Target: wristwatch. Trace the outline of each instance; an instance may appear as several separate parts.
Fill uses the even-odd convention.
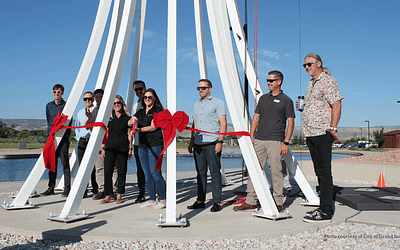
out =
[[[330,127],[331,132],[333,129],[333,131],[337,131],[337,128],[335,127]]]
[[[288,146],[289,144],[289,142],[282,141],[284,142],[282,143]]]
[[[223,140],[218,140],[217,143],[219,143],[223,144]]]

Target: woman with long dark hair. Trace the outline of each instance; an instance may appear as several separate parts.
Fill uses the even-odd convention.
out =
[[[163,136],[161,128],[155,128],[153,121],[153,115],[160,112],[164,109],[154,89],[149,88],[145,91],[142,98],[142,109],[138,110],[131,120],[137,119],[137,127],[136,131],[139,132],[139,147],[138,151],[139,157],[145,176],[145,180],[149,196],[149,201],[141,205],[142,208],[154,206],[154,209],[161,209],[166,207],[166,192],[165,181],[162,175],[161,170],[155,171],[157,160],[164,147]],[[157,205],[156,198],[155,184],[157,186],[159,197],[159,202]]]
[[[116,199],[116,204],[122,203],[122,195],[125,191],[126,176],[127,170],[127,160],[131,158],[132,154],[132,142],[131,125],[129,122],[131,118],[124,102],[121,96],[117,95],[115,99],[112,112],[108,126],[108,136],[106,146],[103,146],[101,154],[104,159],[104,191],[105,197],[99,204],[103,204],[112,202],[111,196],[112,198],[113,186],[112,177],[115,165],[118,171],[118,191]]]

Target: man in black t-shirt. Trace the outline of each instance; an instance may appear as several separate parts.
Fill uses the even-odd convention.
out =
[[[286,95],[282,92],[281,87],[283,80],[283,74],[278,71],[269,71],[267,80],[270,93],[261,96],[252,121],[250,131],[250,135],[259,161],[262,169],[267,158],[271,168],[273,187],[273,196],[279,212],[283,212],[283,179],[282,156],[288,152],[288,146],[294,127],[294,110],[293,101]],[[257,206],[257,197],[250,177],[247,186],[247,196],[246,203],[239,206],[233,207],[234,211],[253,211]],[[288,127],[285,136],[286,122],[288,120]]]

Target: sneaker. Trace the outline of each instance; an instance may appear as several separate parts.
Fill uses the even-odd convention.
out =
[[[242,205],[233,207],[233,210],[237,212],[245,211],[254,212],[256,210],[257,206],[258,205],[252,205],[245,203],[243,204]]]
[[[54,190],[49,190],[49,189],[41,193],[42,196],[47,196],[56,194],[54,192]]]
[[[202,201],[196,201],[192,204],[194,205],[187,206],[187,209],[196,209],[205,208],[205,203]]]
[[[64,191],[61,196],[64,197],[68,197],[69,193],[69,191]]]
[[[306,212],[306,216],[310,216],[315,213],[315,212],[319,210],[319,208]]]
[[[161,203],[161,202],[157,204],[154,208],[155,209],[161,209],[166,208],[166,203]]]
[[[325,213],[320,210],[318,210],[309,216],[307,216],[307,215],[303,217],[303,221],[305,222],[312,223],[331,222],[332,220],[332,216]]]
[[[147,202],[139,206],[142,208],[146,208],[149,207],[156,206],[157,203],[155,202]]]
[[[221,210],[221,205],[218,203],[213,203],[215,204],[211,207],[210,211],[213,212],[217,212]]]

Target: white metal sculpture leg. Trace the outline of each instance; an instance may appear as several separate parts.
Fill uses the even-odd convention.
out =
[[[177,0],[169,0],[168,3],[167,48],[167,107],[173,115],[176,111],[176,42],[177,20]],[[166,202],[167,200],[166,209],[166,216],[165,221],[161,215],[155,224],[161,227],[166,226],[186,226],[186,218],[176,218],[176,137],[167,150],[167,173]]]
[[[111,105],[117,92],[128,47],[135,8],[136,0],[126,0],[123,8],[123,12],[121,20],[121,25],[116,42],[115,51],[105,89],[102,104],[99,110],[96,122],[103,122],[106,126],[109,120],[109,116],[113,105]],[[95,127],[89,140],[87,148],[82,161],[81,166],[78,170],[76,178],[66,202],[59,216],[54,216],[47,218],[50,220],[67,222],[82,219],[83,216],[89,216],[86,214],[77,215],[77,211],[83,196],[84,191],[89,180],[92,169],[96,160],[105,131],[101,128]]]
[[[294,177],[294,178],[298,184],[303,193],[306,197],[307,201],[302,203],[303,205],[318,206],[319,206],[320,201],[318,196],[314,190],[311,186],[303,172],[300,167],[297,161],[293,155],[291,150],[289,149],[288,153],[283,157],[290,172]]]
[[[133,52],[131,71],[130,79],[128,85],[127,95],[126,99],[127,111],[131,111],[133,107],[134,98],[135,94],[133,87],[133,81],[137,80],[139,69],[140,60],[142,44],[143,39],[146,10],[147,0],[140,0],[138,5],[137,20],[135,36],[134,53]]]
[[[69,117],[69,118],[64,125],[68,125],[79,101],[92,67],[101,39],[106,23],[108,14],[112,0],[100,0],[99,7],[95,23],[86,53],[77,77],[66,104],[64,108],[63,113]],[[42,153],[31,172],[18,194],[9,207],[29,208],[33,206],[25,206],[28,202],[28,198],[36,186],[41,177],[45,171],[43,157],[43,153]],[[55,145],[57,146],[63,135],[65,130],[61,130],[56,133],[56,141]]]
[[[252,91],[255,97],[258,92],[257,98],[261,97],[263,93],[262,89],[257,78],[253,64],[251,60],[250,53],[247,46],[243,30],[239,12],[237,4],[237,0],[226,0],[226,3],[232,27],[232,32],[235,34],[234,37],[241,60],[242,64],[246,66],[246,75],[249,79],[249,83],[253,91]],[[287,154],[286,154],[284,158],[292,174],[297,173],[297,177],[295,176],[296,181],[305,195],[308,201],[307,205],[314,205],[319,204],[319,198],[311,187],[307,179],[302,171],[299,167],[297,162],[294,157],[291,151]]]
[[[228,19],[225,1],[218,1],[206,0],[212,38],[218,67],[227,103],[235,130],[247,130],[247,125],[248,115],[244,120],[242,115],[245,113],[243,97],[232,45],[229,29]],[[254,215],[272,219],[284,218],[291,217],[287,214],[280,214],[277,209],[272,196],[269,190],[267,181],[263,174],[253,147],[250,137],[244,136],[238,139],[240,147],[250,175],[252,179],[257,195],[262,207],[263,212]]]

